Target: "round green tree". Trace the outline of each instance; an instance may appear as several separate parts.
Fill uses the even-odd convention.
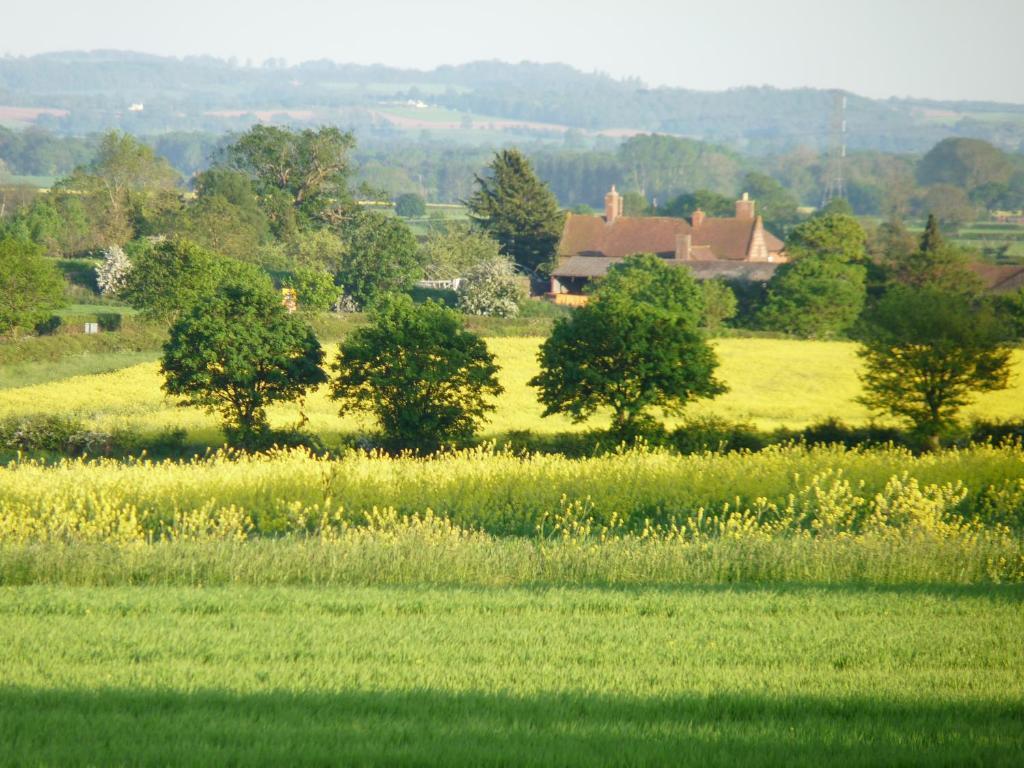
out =
[[[362,212],[352,218],[345,233],[346,251],[341,257],[337,280],[346,295],[352,297],[361,307],[380,295],[409,289],[423,275],[422,256],[415,237],[403,221],[374,212]]]
[[[327,377],[322,369],[323,351],[311,327],[297,316],[288,313],[277,294],[264,284],[240,283],[221,287],[200,304],[196,304],[171,327],[168,341],[164,345],[161,370],[165,378],[164,391],[180,398],[181,406],[197,406],[221,415],[229,443],[246,448],[260,447],[265,444],[269,430],[265,408],[272,403],[299,399],[310,388],[326,381]]]
[[[495,408],[487,399],[503,392],[496,376],[498,368],[482,339],[464,329],[459,313],[433,301],[417,306],[408,296],[398,295],[384,298],[371,312],[371,325],[354,331],[341,346],[332,396],[341,403],[341,412],[364,411],[374,415],[390,448],[431,451],[472,437],[487,413]]]
[[[426,203],[424,199],[421,195],[414,193],[406,193],[398,196],[395,200],[395,211],[398,216],[404,218],[414,218],[426,216]]]
[[[58,269],[42,255],[42,249],[29,241],[5,236],[0,242],[0,334],[7,334],[17,329],[30,329],[38,323],[48,318],[52,311],[63,303],[64,282]]]
[[[898,287],[889,291],[866,320],[862,333],[862,348],[859,353],[865,364],[861,377],[865,392],[859,400],[873,409],[905,420],[933,447],[937,447],[940,434],[954,424],[959,410],[968,403],[974,393],[1003,389],[1008,386],[1012,349],[1005,341],[1006,330],[986,304],[978,305],[961,292],[949,292],[936,287],[917,288]]]
[[[653,419],[651,411],[657,407],[668,413],[680,413],[690,400],[718,395],[726,389],[714,376],[718,359],[697,328],[702,308],[700,291],[688,271],[663,265],[657,257],[646,256],[629,258],[623,266],[614,268],[588,304],[574,311],[570,317],[559,319],[539,352],[540,373],[529,382],[538,389],[545,416],[564,413],[577,422],[586,420],[601,408],[611,409],[613,433],[626,438],[643,432]]]

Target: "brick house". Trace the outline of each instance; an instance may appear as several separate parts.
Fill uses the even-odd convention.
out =
[[[745,194],[737,201],[734,217],[710,217],[697,209],[690,220],[671,217],[631,217],[623,215],[623,199],[613,186],[605,198],[605,216],[568,214],[557,252],[557,265],[551,274],[550,295],[558,303],[577,304],[584,302],[583,289],[591,280],[605,275],[610,267],[633,253],[654,253],[671,265],[689,267],[698,279],[719,278],[736,281],[767,282],[779,264],[786,261],[783,242],[765,228],[761,216],[756,215],[755,202]]]

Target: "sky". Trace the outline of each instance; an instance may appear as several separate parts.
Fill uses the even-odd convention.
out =
[[[121,49],[176,56],[205,54],[254,62],[281,57],[291,64],[313,59],[425,69],[483,59],[567,63],[585,71],[602,71],[617,77],[639,77],[647,83],[713,91],[742,86],[841,88],[866,96],[991,100],[1024,103],[1024,50],[1019,39],[1024,18],[1024,0],[708,0],[591,0],[585,3],[554,0],[242,0],[44,0],[5,3],[0,16],[0,55],[24,55],[57,50]]]

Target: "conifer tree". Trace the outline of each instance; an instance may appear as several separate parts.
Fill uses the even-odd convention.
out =
[[[477,189],[466,203],[472,219],[499,242],[503,253],[528,270],[545,272],[550,268],[561,233],[563,217],[556,198],[547,185],[537,177],[528,159],[519,150],[509,149],[497,153],[489,166],[490,175],[476,177]]]

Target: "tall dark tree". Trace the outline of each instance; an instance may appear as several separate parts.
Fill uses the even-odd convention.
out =
[[[934,286],[915,288],[899,286],[888,292],[866,319],[862,334],[861,356],[865,363],[862,379],[865,393],[859,400],[873,409],[904,419],[935,448],[941,432],[953,424],[960,409],[969,402],[973,393],[1003,389],[1008,386],[1011,349],[1005,341],[1006,331],[987,305],[975,303],[961,292],[951,293]]]
[[[560,236],[564,217],[552,192],[536,175],[528,159],[518,150],[510,149],[497,152],[489,167],[490,175],[476,177],[477,190],[466,202],[472,219],[500,243],[503,253],[528,270],[544,271],[551,266]]]
[[[287,313],[278,295],[267,285],[239,282],[222,287],[188,312],[173,325],[163,351],[161,370],[165,378],[164,391],[180,398],[181,406],[197,406],[221,415],[229,442],[240,447],[255,448],[266,444],[269,428],[265,408],[272,403],[298,399],[310,388],[325,382],[327,377],[321,368],[323,352],[312,328],[298,316]]]
[[[429,451],[472,437],[487,413],[495,409],[489,399],[503,392],[497,378],[498,367],[482,339],[464,329],[461,315],[434,301],[416,306],[408,296],[391,296],[382,300],[371,313],[371,325],[355,331],[342,343],[332,395],[342,404],[342,412],[365,411],[375,415],[391,447]]]

